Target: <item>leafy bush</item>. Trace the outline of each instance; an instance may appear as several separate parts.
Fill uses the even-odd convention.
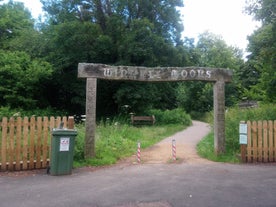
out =
[[[163,111],[158,109],[153,109],[149,111],[149,114],[154,115],[156,119],[156,124],[158,125],[177,124],[182,124],[188,126],[192,123],[190,115],[189,115],[182,109],[178,108],[176,109]]]
[[[52,66],[49,63],[39,59],[34,59],[29,56],[26,52],[18,51],[14,51],[0,50],[0,66],[1,70],[0,83],[1,81],[0,99],[1,105],[8,105],[12,107],[22,107],[26,109],[31,109],[39,105],[38,102],[43,102],[42,95],[41,85],[49,78],[52,76],[53,70]]]
[[[47,117],[54,116],[64,116],[68,115],[66,112],[62,111],[58,111],[53,108],[39,109],[28,110],[28,111],[19,108],[17,109],[12,109],[9,107],[0,107],[0,120],[4,117],[9,117],[16,116],[25,117],[25,116],[29,117],[33,116],[33,115],[42,117],[45,116],[49,116]]]
[[[76,123],[75,128],[77,131],[77,136],[75,140],[74,155],[74,160],[83,160],[84,158],[84,149],[85,133],[85,125],[83,124],[77,124]]]

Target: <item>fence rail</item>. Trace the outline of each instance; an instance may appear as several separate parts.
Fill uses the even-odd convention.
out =
[[[4,117],[0,123],[0,140],[0,147],[1,151],[0,156],[0,170],[2,171],[27,170],[45,168],[47,167],[49,163],[51,135],[51,130],[58,127],[62,121],[65,127],[70,129],[74,128],[74,121],[73,117],[56,117],[58,118],[52,117],[34,117],[34,116],[30,118],[26,117],[23,118],[19,117],[15,118],[13,117],[9,118]]]
[[[241,145],[241,158],[243,162],[276,162],[276,121],[247,121],[247,145]]]

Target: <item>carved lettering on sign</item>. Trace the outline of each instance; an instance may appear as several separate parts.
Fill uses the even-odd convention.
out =
[[[181,78],[185,78],[184,79],[189,77],[190,78],[195,78],[193,79],[197,78],[210,79],[211,77],[211,70],[189,70],[191,71],[185,70],[172,70],[171,73],[171,78],[175,80],[176,80],[181,77]]]
[[[107,77],[111,77],[112,75],[111,70],[109,69],[104,69],[104,76]]]
[[[113,69],[114,68],[104,68],[104,72],[103,73],[104,77],[124,78],[135,79],[139,78],[146,79],[162,79],[162,70],[144,70],[138,71],[134,69],[128,69],[120,68],[121,67]],[[210,70],[205,70],[201,69],[197,70],[192,69],[190,70],[183,69],[181,70],[172,70],[167,78],[171,79],[176,80],[180,78],[183,79],[188,78],[195,79],[197,78],[210,79],[212,75],[212,71]]]
[[[170,81],[184,81],[199,80],[211,82],[215,82],[218,80],[223,80],[226,82],[231,82],[232,78],[232,71],[226,69],[214,68],[192,67],[153,67],[151,68],[135,66],[112,66],[100,64],[79,63],[78,74],[79,78],[86,78],[91,77],[100,79],[117,80],[143,81],[155,82]]]

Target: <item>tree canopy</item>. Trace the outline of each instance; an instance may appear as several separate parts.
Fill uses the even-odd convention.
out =
[[[0,4],[0,77],[1,81],[0,90],[0,106],[7,106],[26,109],[50,107],[65,110],[72,114],[84,113],[85,101],[85,81],[77,79],[77,66],[79,62],[101,63],[113,65],[153,66],[196,66],[234,69],[235,78],[232,84],[227,85],[226,92],[226,105],[230,106],[235,104],[244,97],[261,101],[275,101],[276,92],[275,53],[276,44],[275,17],[275,2],[270,0],[248,0],[246,11],[262,23],[262,27],[257,30],[248,38],[249,42],[248,50],[250,54],[245,62],[242,57],[242,52],[237,48],[227,45],[221,37],[207,32],[199,35],[197,43],[189,37],[182,38],[183,24],[179,9],[184,6],[182,0],[88,0],[41,0],[46,16],[43,21],[34,20],[24,4],[12,1]],[[192,82],[147,84],[98,80],[97,114],[101,116],[108,116],[121,113],[124,105],[129,105],[132,111],[136,113],[145,113],[150,108],[165,109],[180,107],[189,112],[203,112],[212,110],[212,85],[199,82]]]
[[[246,10],[249,14],[253,15],[255,19],[262,22],[262,26],[257,30],[250,36],[248,38],[249,41],[248,50],[251,53],[248,57],[248,63],[245,69],[253,72],[255,76],[254,84],[246,87],[249,89],[247,95],[252,98],[265,101],[271,102],[275,102],[276,98],[276,70],[275,72],[276,64],[276,12],[276,2],[271,0],[250,0]]]

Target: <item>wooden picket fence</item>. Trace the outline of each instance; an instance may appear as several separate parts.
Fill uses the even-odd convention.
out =
[[[276,121],[247,121],[247,145],[243,144],[241,146],[241,158],[243,162],[250,162],[248,163],[257,162],[276,162]]]
[[[8,118],[4,117],[0,123],[0,147],[1,151],[0,156],[0,171],[28,170],[46,168],[49,164],[50,151],[51,141],[51,129],[59,127],[60,123],[63,122],[65,127],[72,129],[74,128],[74,118],[72,117],[66,118],[68,117],[49,117],[34,117],[34,116],[30,118],[26,117],[23,118],[19,117],[15,118],[15,117]]]

